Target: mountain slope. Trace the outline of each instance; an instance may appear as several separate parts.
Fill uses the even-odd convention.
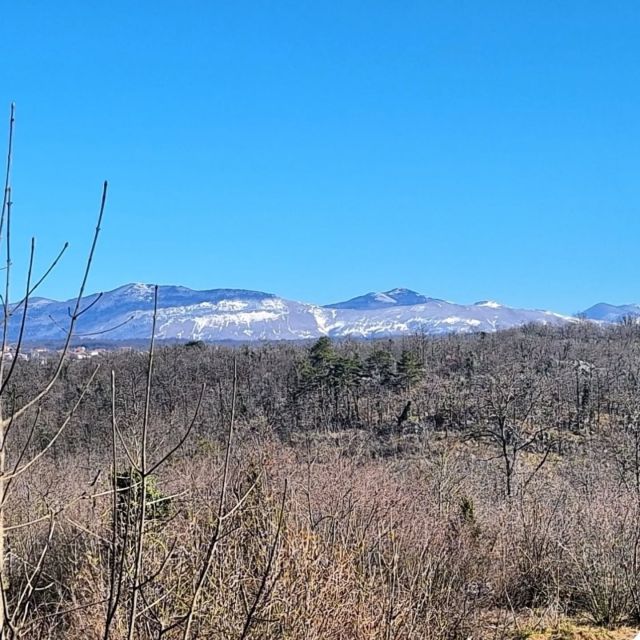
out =
[[[618,305],[613,305],[606,303],[598,303],[581,313],[580,316],[585,318],[591,320],[609,323],[616,323],[621,321],[626,317],[640,317],[640,305],[636,304]]]
[[[427,303],[380,309],[342,309],[337,311],[331,322],[329,335],[342,336],[350,336],[362,338],[381,337],[419,332],[435,335],[456,332],[493,331],[515,327],[534,322],[544,324],[559,325],[575,321],[571,318],[544,311],[513,309],[502,306],[462,305],[429,298]]]
[[[177,286],[160,286],[159,290],[156,334],[158,339],[219,341],[226,340],[286,340],[313,339],[322,336],[369,338],[415,333],[440,334],[455,332],[494,331],[532,323],[560,325],[577,320],[547,311],[514,309],[491,302],[462,305],[430,298],[406,289],[396,289],[380,294],[368,294],[326,307],[283,299],[273,294],[248,290],[220,289],[197,291]],[[122,340],[145,340],[151,332],[153,309],[153,286],[144,284],[130,284],[102,294],[93,294],[83,299],[81,308],[87,310],[79,319],[76,329],[77,339]],[[32,343],[63,339],[69,323],[74,300],[62,302],[40,298],[29,303],[25,339]],[[19,331],[21,312],[18,308],[10,324],[10,338],[15,341]]]
[[[407,306],[426,303],[432,299],[408,289],[398,288],[385,292],[372,292],[351,299],[343,302],[335,303],[326,306],[326,308],[341,309],[377,309],[388,308],[394,306]]]

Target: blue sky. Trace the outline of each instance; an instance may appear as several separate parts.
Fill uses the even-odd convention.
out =
[[[66,239],[72,244],[65,261],[41,292],[54,298],[73,295],[97,210],[102,179],[111,181],[103,234],[89,288],[103,291],[131,281],[183,284],[195,288],[238,287],[275,292],[289,298],[326,303],[371,291],[403,286],[462,303],[491,298],[509,304],[575,312],[603,299],[615,303],[640,301],[637,255],[640,235],[640,7],[637,2],[553,1],[276,1],[32,2],[25,0],[3,8],[0,106],[17,102],[13,226],[17,267],[23,266],[28,238],[36,234],[41,268]]]

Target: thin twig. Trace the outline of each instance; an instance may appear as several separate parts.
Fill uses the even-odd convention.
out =
[[[252,605],[246,617],[245,624],[239,640],[245,640],[248,634],[254,619],[255,613],[263,595],[272,566],[283,523],[287,491],[287,480],[285,479],[277,527],[273,542],[270,549],[267,565],[263,573],[261,583]]]

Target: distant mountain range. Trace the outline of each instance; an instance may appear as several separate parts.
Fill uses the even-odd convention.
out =
[[[414,291],[400,288],[378,293],[369,293],[341,302],[324,306],[288,300],[269,293],[232,289],[198,291],[179,286],[159,286],[156,337],[162,340],[240,341],[313,339],[323,336],[366,339],[404,335],[420,332],[433,335],[461,332],[494,331],[535,323],[558,326],[578,322],[578,318],[547,311],[511,308],[491,301],[463,305],[425,296]],[[88,310],[80,316],[75,335],[81,340],[124,341],[146,340],[150,335],[153,311],[153,285],[129,284],[106,293],[87,296],[81,303]],[[57,341],[64,338],[74,300],[62,302],[34,297],[29,303],[25,339],[31,343]],[[614,323],[629,315],[640,315],[640,305],[616,306],[600,303],[577,315],[601,323]],[[21,314],[19,308],[10,322],[10,337],[14,341],[18,334]]]
[[[625,318],[640,318],[640,304],[614,305],[606,303],[598,303],[578,315],[583,318],[595,321],[607,323],[619,323]]]

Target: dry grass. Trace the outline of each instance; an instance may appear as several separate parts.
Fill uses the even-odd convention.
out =
[[[640,632],[639,628],[622,627],[612,630],[589,626],[577,625],[570,622],[566,622],[559,625],[540,631],[530,633],[526,632],[513,638],[515,639],[530,640],[634,640]]]
[[[497,471],[479,456],[477,447],[461,443],[432,447],[413,459],[373,459],[324,444],[313,452],[268,440],[248,443],[235,450],[230,488],[232,502],[255,482],[253,490],[228,522],[194,622],[195,637],[214,640],[241,637],[249,605],[259,593],[273,545],[276,551],[247,638],[318,640],[465,640],[469,638],[634,638],[627,627],[614,631],[556,622],[543,631],[524,615],[533,608],[555,613],[557,619],[610,614],[609,626],[624,624],[631,605],[623,567],[627,561],[624,523],[632,521],[634,505],[596,473],[587,495],[581,489],[584,479],[568,466],[550,466],[517,502],[508,505],[492,489]],[[216,499],[221,470],[219,455],[205,447],[199,455],[176,460],[158,480],[161,492],[180,496],[172,500],[168,518],[150,522],[144,560],[145,576],[157,575],[144,589],[144,610],[137,638],[154,638],[186,612],[216,517]],[[100,639],[109,585],[109,499],[80,499],[61,514],[29,616],[32,638]],[[36,492],[63,503],[84,490],[93,470],[69,483],[78,462],[70,459],[68,468],[58,465],[43,468],[38,481],[17,487],[11,511],[26,519],[38,514]],[[15,532],[10,539],[17,563],[33,564],[47,527],[37,526]],[[276,539],[283,479],[289,486],[282,530]],[[115,640],[125,637],[126,620],[118,615],[110,637]],[[179,628],[162,637],[181,638]],[[488,612],[500,611],[499,624]],[[108,487],[99,479],[96,490]]]

